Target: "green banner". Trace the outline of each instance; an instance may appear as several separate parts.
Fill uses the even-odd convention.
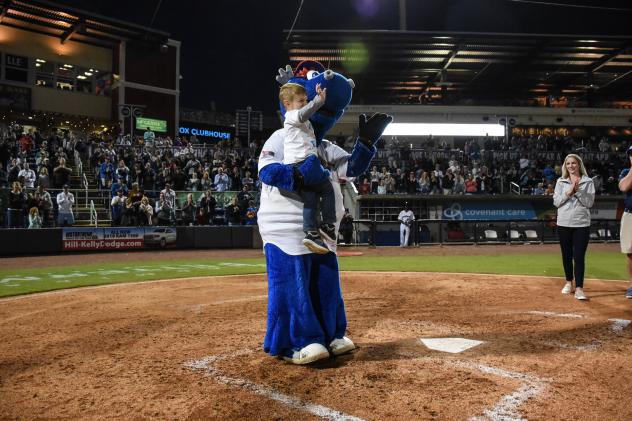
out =
[[[167,132],[167,120],[162,120],[143,117],[136,117],[136,129],[145,131],[149,127],[152,131],[164,133]]]

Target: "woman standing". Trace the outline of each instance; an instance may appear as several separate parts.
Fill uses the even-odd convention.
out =
[[[560,243],[564,270],[566,279],[566,283],[562,290],[562,294],[570,294],[573,290],[573,279],[575,279],[575,298],[579,300],[588,300],[583,291],[585,256],[589,239],[591,218],[590,217],[590,209],[593,205],[595,192],[593,181],[588,175],[581,158],[575,154],[568,154],[565,159],[562,168],[562,174],[556,184],[553,199],[554,205],[558,208],[557,217],[558,236]]]

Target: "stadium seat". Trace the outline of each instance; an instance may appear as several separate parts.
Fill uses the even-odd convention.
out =
[[[527,239],[528,240],[539,240],[538,237],[537,231],[535,230],[525,230],[525,236]]]
[[[612,239],[612,236],[610,230],[608,230],[601,228],[603,229],[598,229],[598,236],[603,239]]]
[[[498,235],[496,231],[494,230],[486,230],[484,231],[485,239],[488,240],[494,240],[494,241],[498,240]]]
[[[516,230],[510,230],[510,239],[513,240],[518,240],[520,239],[520,235],[518,231]]]

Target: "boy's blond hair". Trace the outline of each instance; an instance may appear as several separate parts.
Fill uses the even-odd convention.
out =
[[[287,101],[291,101],[296,95],[306,95],[306,90],[302,85],[294,83],[287,83],[281,86],[279,94],[279,98],[281,102]]]

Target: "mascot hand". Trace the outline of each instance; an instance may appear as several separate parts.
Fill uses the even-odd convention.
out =
[[[315,185],[323,182],[329,179],[330,173],[328,170],[324,169],[319,160],[315,155],[311,155],[300,165],[294,170],[294,189],[298,190],[303,186]]]
[[[280,74],[276,76],[276,81],[282,85],[286,83],[292,78],[294,77],[294,75],[292,69],[290,65],[286,65],[285,69],[281,68],[278,69],[278,73]]]
[[[392,116],[382,113],[376,113],[369,118],[364,114],[359,115],[359,133],[358,135],[361,141],[369,147],[373,146],[380,138],[385,129],[393,120]]]

